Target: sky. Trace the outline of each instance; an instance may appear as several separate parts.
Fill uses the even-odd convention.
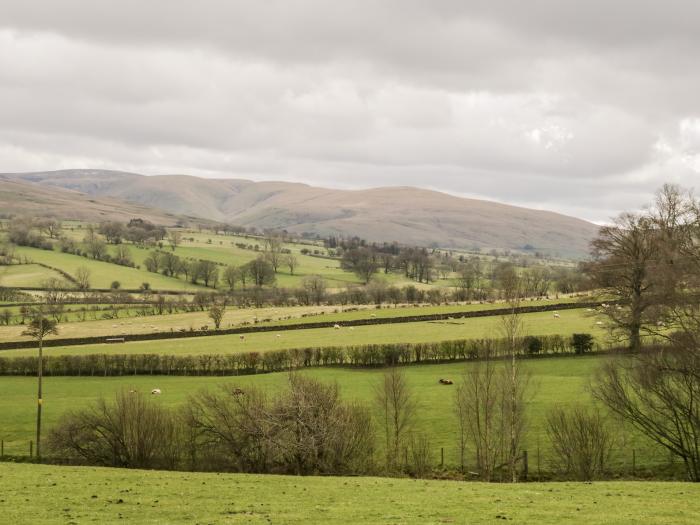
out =
[[[599,222],[650,201],[655,190],[668,181],[689,188],[700,186],[700,2],[694,0],[355,0],[343,2],[324,0],[11,0],[0,2],[0,173],[75,168],[105,168],[150,174],[181,173],[201,176],[294,181],[329,187],[419,186],[461,195],[556,211]]]

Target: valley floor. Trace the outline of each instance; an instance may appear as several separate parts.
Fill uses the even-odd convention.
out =
[[[19,525],[99,523],[176,524],[261,523],[286,524],[333,523],[412,524],[447,523],[464,524],[512,522],[545,524],[584,523],[588,525],[645,523],[664,524],[692,524],[700,522],[700,484],[661,482],[527,483],[518,485],[380,478],[304,477],[189,473],[0,463],[0,521]]]

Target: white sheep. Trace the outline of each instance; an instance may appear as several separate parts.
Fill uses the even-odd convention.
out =
[[[554,313],[553,317],[556,319],[559,319],[560,318],[560,314],[558,313]]]
[[[153,395],[161,395],[161,389],[157,388],[156,388],[151,391],[152,396]]]
[[[335,330],[339,330],[341,328],[339,324],[335,324],[334,327]]]

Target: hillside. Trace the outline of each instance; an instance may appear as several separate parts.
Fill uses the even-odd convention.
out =
[[[91,196],[75,191],[53,186],[43,186],[0,175],[0,209],[3,215],[17,214],[46,217],[54,217],[66,220],[80,220],[93,221],[116,220],[124,221],[136,217],[167,226],[176,224],[180,216],[133,202],[126,202],[108,197]]]
[[[364,190],[346,190],[319,188],[297,183],[277,182],[258,182],[236,179],[209,179],[180,175],[145,176],[131,173],[99,170],[64,170],[51,172],[12,174],[15,178],[40,185],[75,190],[92,196],[109,197],[181,214],[261,228],[283,228],[296,233],[355,235],[374,241],[397,241],[401,243],[456,248],[497,248],[520,249],[529,245],[535,249],[570,256],[580,256],[587,253],[589,240],[595,235],[596,226],[586,221],[551,212],[528,209],[480,200],[462,198],[434,191],[408,187],[377,188]]]

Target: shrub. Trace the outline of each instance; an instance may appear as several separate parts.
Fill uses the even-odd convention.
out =
[[[525,350],[528,355],[538,355],[542,350],[543,345],[542,341],[539,337],[533,336],[526,336],[524,339],[524,346]]]
[[[115,281],[112,282],[110,286],[110,289],[114,290],[118,290],[121,286],[120,282],[115,280]]]
[[[124,389],[116,393],[113,403],[101,399],[89,408],[68,412],[50,432],[47,444],[51,453],[61,458],[81,461],[92,465],[134,468],[176,468],[180,462],[182,447],[181,425],[175,413],[137,391]]]
[[[593,343],[594,339],[592,335],[587,333],[581,333],[577,334],[572,334],[571,345],[573,348],[575,353],[579,355],[589,352],[593,349]]]
[[[612,447],[612,436],[604,420],[598,412],[586,408],[576,407],[567,411],[561,407],[557,407],[549,412],[547,419],[547,433],[551,442],[555,456],[555,468],[568,475],[578,480],[587,481],[599,476],[602,472],[609,457]]]

